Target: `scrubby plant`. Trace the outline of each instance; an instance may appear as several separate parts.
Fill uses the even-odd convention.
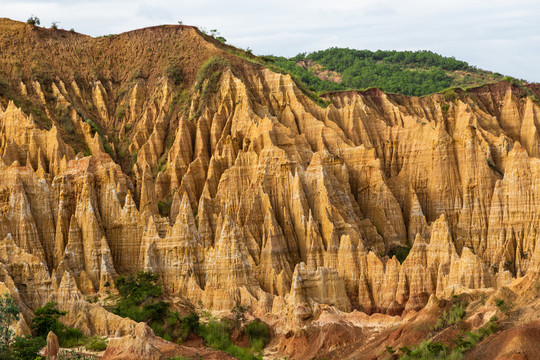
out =
[[[42,307],[37,308],[34,312],[34,316],[31,327],[34,333],[38,336],[45,338],[51,330],[53,332],[58,336],[60,346],[65,347],[72,347],[82,345],[84,340],[84,336],[80,330],[73,328],[68,328],[58,320],[60,317],[66,314],[66,312],[59,310],[55,302],[49,302]]]
[[[115,286],[119,293],[120,297],[116,305],[112,310],[112,312],[123,317],[128,317],[138,322],[143,321],[163,320],[167,314],[170,304],[160,301],[155,300],[162,295],[162,288],[157,283],[158,279],[158,275],[151,272],[140,271],[136,274],[131,274],[127,276],[120,276],[115,282]]]
[[[40,25],[40,19],[37,17],[33,15],[27,19],[27,24],[29,24],[33,26]]]
[[[209,346],[217,350],[223,351],[241,360],[253,360],[262,359],[261,355],[255,356],[251,349],[239,347],[233,344],[228,333],[228,327],[226,323],[222,321],[212,320],[205,324],[200,324],[200,334]]]
[[[463,302],[458,302],[452,306],[452,307],[448,312],[444,310],[443,317],[439,318],[437,322],[433,328],[434,331],[437,331],[454,324],[460,321],[464,316],[466,312],[465,310],[466,306]]]
[[[213,92],[217,91],[217,84],[221,76],[223,70],[231,67],[231,64],[225,59],[221,57],[215,56],[210,58],[202,65],[197,73],[196,78],[195,89],[196,91],[202,88],[205,80],[209,80],[207,84],[203,89],[203,94],[207,88],[207,92]]]
[[[505,302],[505,300],[501,299],[497,299],[495,300],[495,304],[501,311],[505,312],[509,310],[510,309],[510,305]]]
[[[95,337],[89,340],[85,346],[86,349],[92,351],[103,351],[107,348],[108,342],[107,338]]]
[[[267,324],[262,321],[257,319],[247,324],[245,331],[249,338],[252,349],[256,351],[260,351],[267,345],[270,340],[270,330]]]
[[[66,312],[59,310],[55,302],[49,302],[42,307],[37,308],[34,312],[35,317],[33,318],[31,327],[35,334],[38,336],[46,337],[49,331],[53,331],[58,335],[63,331],[65,327],[59,320],[60,317],[66,314]]]
[[[236,322],[236,325],[239,326],[243,325],[246,321],[246,317],[245,315],[249,308],[238,303],[237,302],[231,311],[233,315]]]
[[[175,64],[171,64],[167,67],[166,72],[166,74],[169,79],[176,85],[178,85],[182,84],[183,78],[183,74],[181,69]]]
[[[444,97],[445,101],[451,102],[457,99],[457,97],[458,97],[456,93],[453,89],[449,89],[444,92]]]
[[[424,341],[417,346],[412,348],[409,353],[403,355],[400,359],[405,360],[420,359],[424,360],[433,359],[445,359],[448,349],[445,345],[439,342]]]
[[[17,336],[14,341],[11,347],[13,354],[15,359],[20,360],[34,360],[39,358],[39,353],[42,348],[46,346],[46,340],[42,337],[36,337],[34,338],[28,335],[23,336]]]
[[[194,312],[190,312],[189,314],[180,318],[181,328],[181,334],[183,339],[185,339],[188,335],[192,333],[194,334],[198,334],[200,329],[199,316]]]

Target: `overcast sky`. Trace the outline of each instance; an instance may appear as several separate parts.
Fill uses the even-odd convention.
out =
[[[153,25],[183,23],[208,29],[218,29],[230,44],[244,48],[250,47],[256,55],[269,54],[289,56],[336,46],[372,50],[430,50],[446,56],[452,56],[481,68],[540,83],[540,0],[458,0],[448,1],[426,0],[276,0],[272,1],[240,0],[151,0],[0,0],[0,16],[25,21],[32,14],[40,18],[42,26],[49,26],[54,21],[59,22],[59,27],[94,36],[117,33]]]

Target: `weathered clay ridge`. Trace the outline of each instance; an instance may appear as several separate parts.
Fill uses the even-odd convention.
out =
[[[278,74],[233,56],[191,28],[180,27],[160,38],[163,29],[148,29],[103,40],[66,33],[66,40],[2,20],[6,33],[1,45],[17,47],[16,34],[57,45],[58,59],[49,63],[52,75],[45,81],[28,77],[22,69],[20,79],[7,82],[0,103],[0,280],[26,307],[25,313],[53,298],[67,308],[81,302],[91,309],[72,322],[90,332],[128,334],[134,325],[84,301],[85,296],[103,291],[118,275],[148,269],[158,274],[167,293],[216,310],[229,310],[237,303],[247,304],[260,316],[279,313],[282,331],[315,320],[327,304],[346,312],[354,310],[399,315],[425,307],[431,295],[442,298],[474,289],[499,288],[539,269],[540,255],[537,232],[540,227],[540,108],[522,87],[501,83],[463,91],[450,100],[440,93],[422,98],[388,95],[376,90],[328,94],[329,106],[322,108],[302,93],[288,75]],[[161,50],[169,43],[182,44],[175,61],[185,76],[181,86],[143,61],[143,77],[130,78],[122,69],[122,58],[139,49]],[[104,61],[96,74],[79,77],[60,71],[69,65],[69,52],[78,50],[81,63]],[[212,78],[197,79],[197,69],[212,56],[219,56],[231,63]],[[27,98],[51,121],[47,125],[34,112],[12,102]],[[404,262],[389,256],[399,247],[411,248]],[[109,58],[121,42],[127,55]],[[2,67],[9,69],[17,59],[3,56]],[[531,84],[528,91],[539,96],[540,88]]]

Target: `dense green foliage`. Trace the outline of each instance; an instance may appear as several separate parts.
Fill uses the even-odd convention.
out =
[[[162,288],[157,284],[158,280],[158,275],[148,272],[141,271],[135,274],[131,274],[127,276],[121,276],[116,280],[115,285],[119,295],[115,306],[110,310],[114,313],[123,317],[128,317],[138,322],[147,322],[157,336],[159,336],[169,341],[182,341],[191,333],[198,333],[199,321],[198,315],[194,312],[182,317],[176,312],[170,310],[170,304],[159,299],[162,294]]]
[[[256,351],[261,351],[268,343],[270,339],[270,330],[267,324],[260,320],[256,319],[247,325],[245,331],[250,340],[251,347]]]
[[[66,314],[66,311],[60,311],[55,302],[49,302],[44,306],[37,308],[34,312],[34,317],[31,327],[34,332],[37,336],[33,337],[29,335],[13,337],[13,332],[6,327],[13,321],[18,319],[19,309],[11,296],[5,293],[0,299],[0,331],[2,334],[2,341],[0,344],[0,359],[5,360],[30,360],[43,359],[38,355],[40,350],[47,344],[46,337],[50,331],[56,332],[61,347],[72,347],[78,345],[82,345],[89,342],[94,349],[104,349],[107,345],[106,339],[96,338],[87,338],[77,329],[68,328],[57,319]],[[89,360],[95,358],[81,355],[73,352],[71,354],[63,355],[59,355],[57,359]]]
[[[98,337],[94,337],[90,339],[89,340],[85,347],[87,350],[96,351],[103,351],[107,348],[108,342],[109,341],[105,338]]]
[[[314,52],[309,54],[302,53],[292,58],[266,56],[262,58],[268,62],[283,69],[292,74],[308,85],[312,90],[322,92],[377,87],[384,91],[419,96],[441,91],[452,86],[468,86],[502,80],[502,75],[482,70],[451,57],[444,57],[430,51],[376,51],[347,49],[341,48],[331,48],[326,50]],[[337,83],[320,79],[312,68],[304,69],[296,64],[304,60],[311,61],[322,66],[322,70],[327,70],[335,72],[341,76],[341,82]]]
[[[19,319],[19,309],[14,299],[9,294],[5,294],[0,297],[0,359],[5,360],[29,360],[42,359],[38,355],[39,351],[46,343],[45,339],[41,337],[32,338],[31,336],[18,336],[13,339],[14,333],[9,327],[13,322]]]
[[[48,302],[45,306],[37,308],[34,312],[35,317],[33,319],[31,327],[36,336],[44,338],[48,335],[49,331],[54,332],[58,338],[60,346],[65,347],[72,347],[84,344],[84,336],[80,330],[73,328],[68,328],[58,320],[59,318],[67,313],[64,311],[60,311],[55,302]]]
[[[57,308],[57,304],[53,302],[48,302],[45,306],[37,308],[34,312],[35,317],[33,318],[31,327],[35,334],[38,336],[46,337],[50,330],[57,334],[64,329],[64,325],[59,321],[59,318],[67,313],[65,311],[61,311]]]
[[[212,319],[206,323],[200,324],[199,329],[199,333],[204,339],[206,344],[217,350],[223,351],[241,360],[253,360],[262,359],[261,355],[256,356],[254,353],[257,349],[244,348],[237,346],[231,341],[227,322],[223,321],[219,321]]]
[[[120,297],[116,305],[112,310],[113,313],[123,317],[128,317],[138,322],[144,321],[148,322],[157,321],[162,321],[168,313],[170,304],[156,299],[162,295],[162,288],[157,285],[158,275],[148,272],[141,271],[136,274],[131,274],[127,276],[121,276],[116,280],[115,285],[119,293]]]
[[[14,359],[27,360],[35,360],[38,356],[39,351],[46,345],[46,340],[42,337],[36,337],[34,338],[28,335],[24,336],[20,336],[16,337],[12,347],[13,352],[15,356]]]
[[[11,323],[19,319],[19,310],[14,299],[10,295],[6,293],[0,297],[0,350],[9,346],[11,341],[14,334],[12,330],[9,327]]]

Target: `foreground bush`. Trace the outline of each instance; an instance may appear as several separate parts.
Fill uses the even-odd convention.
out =
[[[108,340],[104,338],[96,337],[92,337],[85,346],[86,350],[97,351],[103,351],[107,348],[108,342]]]
[[[45,306],[37,308],[34,312],[35,316],[33,319],[31,327],[35,334],[39,337],[45,338],[50,331],[54,332],[57,336],[61,347],[72,347],[79,346],[84,344],[84,336],[80,330],[73,328],[68,328],[58,320],[60,317],[66,314],[66,312],[59,310],[55,302],[48,302]]]
[[[246,327],[245,331],[250,340],[251,347],[256,351],[261,351],[268,343],[270,339],[270,330],[267,324],[262,321],[258,319],[249,323]]]
[[[230,338],[227,325],[226,323],[215,320],[211,320],[205,324],[200,324],[200,334],[207,345],[217,350],[223,351],[241,360],[255,360],[262,359],[262,355],[255,356],[252,349],[239,347],[233,344]]]

